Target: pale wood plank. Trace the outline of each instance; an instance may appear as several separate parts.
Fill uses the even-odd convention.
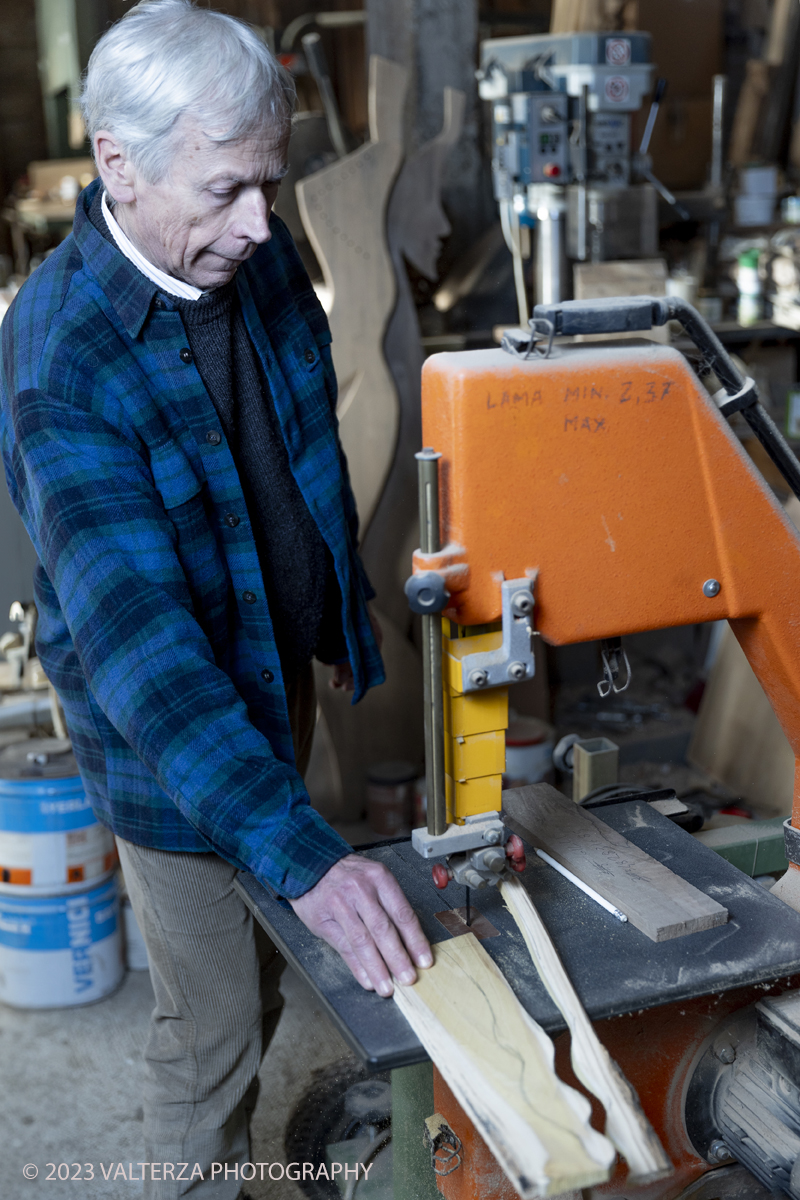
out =
[[[728,155],[729,161],[735,166],[744,166],[752,159],[756,150],[755,142],[764,103],[769,91],[770,83],[770,65],[762,60],[749,60],[746,65],[746,75],[740,92],[732,128]]]
[[[582,0],[553,0],[550,29],[550,33],[557,33],[574,32],[578,26],[579,17],[582,6]]]
[[[760,817],[791,815],[794,785],[795,759],[794,753],[752,668],[730,628],[726,627],[704,692],[687,757],[689,761],[735,793],[758,805]]]
[[[503,792],[503,806],[507,824],[529,842],[545,851],[627,915],[629,921],[654,941],[662,941],[725,924],[728,918],[727,909],[658,862],[585,809],[574,804],[548,784],[536,784]]]
[[[770,66],[779,66],[783,63],[790,45],[790,28],[793,8],[798,0],[774,0],[769,32],[763,58]]]
[[[610,1142],[589,1125],[590,1106],[586,1098],[559,1081],[553,1069],[554,1049],[551,1040],[521,1006],[498,968],[472,933],[434,946],[434,965],[411,986],[395,985],[394,999],[523,1200],[556,1195],[574,1189],[592,1186],[608,1179],[615,1152]]]
[[[599,1040],[561,961],[545,926],[521,880],[516,878],[500,883],[502,895],[525,940],[539,974],[570,1029],[572,1066],[578,1078],[601,1102],[606,1112],[606,1134],[628,1163],[631,1177],[639,1183],[650,1182],[671,1173],[672,1166],[655,1132],[643,1111],[637,1095],[617,1064]]]
[[[630,296],[641,295],[664,296],[666,292],[667,271],[665,262],[661,258],[597,263],[576,263],[573,268],[575,299],[590,299],[617,296]],[[668,345],[671,333],[666,325],[636,335]],[[629,338],[629,334],[622,333],[607,335],[578,335],[575,341],[622,340]]]
[[[602,27],[604,12],[603,0],[554,0],[551,21],[551,32],[597,31]]]
[[[607,30],[634,29],[640,28],[636,20],[636,0],[554,0],[552,9],[550,33],[575,32],[591,32]]]

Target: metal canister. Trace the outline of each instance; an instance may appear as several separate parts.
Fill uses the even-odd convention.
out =
[[[505,787],[514,787],[550,779],[553,770],[554,728],[546,722],[534,717],[521,716],[511,719],[506,736],[506,756]]]
[[[368,771],[367,794],[367,818],[371,829],[376,833],[387,836],[403,836],[411,832],[414,787],[417,771],[411,763],[404,761],[389,761],[373,765]]]
[[[26,739],[0,750],[0,894],[48,894],[85,889],[88,884],[97,884],[117,867],[117,856],[113,833],[97,821],[85,792],[69,742],[51,738]]]
[[[82,891],[42,895],[29,888],[26,895],[0,893],[0,1001],[13,1007],[41,1009],[75,1006],[93,1002],[115,990],[124,975],[117,880],[113,875],[98,886],[83,887]]]
[[[53,1008],[91,1003],[116,989],[124,974],[117,881],[114,874],[118,860],[112,832],[96,820],[82,783],[69,741],[49,738],[23,740],[0,751],[0,1002],[22,1008]]]

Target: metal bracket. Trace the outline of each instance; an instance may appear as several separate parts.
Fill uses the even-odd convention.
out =
[[[466,655],[462,660],[462,690],[466,694],[533,678],[535,665],[531,641],[533,631],[534,587],[536,575],[531,578],[502,581],[502,624],[503,640],[500,648]]]
[[[527,360],[533,352],[537,357],[548,358],[552,351],[555,332],[553,323],[545,318],[533,318],[527,321],[531,332],[528,338],[520,337],[512,331],[508,331],[502,336],[501,349],[517,357]],[[539,349],[535,342],[547,339],[547,344],[544,350]]]
[[[412,830],[412,847],[425,859],[436,858],[498,845],[503,846],[508,838],[508,833],[497,811],[467,817],[464,825],[449,824],[443,834],[431,835],[424,826]]]
[[[627,655],[622,646],[621,637],[605,639],[602,643],[601,650],[604,678],[596,685],[600,696],[606,698],[612,691],[615,695],[624,692],[629,686],[631,679],[631,669]],[[625,682],[620,685],[618,681],[620,676],[620,657],[624,664],[626,672]]]
[[[431,1152],[431,1164],[436,1176],[446,1176],[456,1170],[461,1164],[462,1143],[441,1114],[435,1113],[424,1121],[423,1144]]]
[[[752,377],[747,377],[738,392],[732,395],[723,388],[715,394],[713,398],[716,402],[721,413],[724,417],[729,417],[735,413],[758,403],[759,399],[758,387]]]
[[[454,883],[478,890],[484,887],[498,886],[501,880],[507,877],[509,866],[505,849],[499,845],[472,850],[464,854],[452,855],[447,859]]]

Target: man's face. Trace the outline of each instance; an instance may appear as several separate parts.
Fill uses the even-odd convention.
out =
[[[127,235],[150,262],[169,274],[206,291],[229,282],[240,263],[250,257],[258,245],[270,240],[269,218],[286,165],[288,136],[279,141],[268,132],[231,144],[215,143],[204,134],[195,121],[183,117],[175,131],[175,150],[167,175],[157,183],[148,183],[134,171],[133,201],[116,205],[113,213]]]

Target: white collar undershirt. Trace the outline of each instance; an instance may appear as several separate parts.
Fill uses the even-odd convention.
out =
[[[110,232],[118,248],[124,256],[130,260],[137,269],[167,294],[185,299],[196,300],[205,294],[203,290],[182,281],[165,273],[151,263],[143,256],[126,235],[112,214],[104,190],[101,201],[102,211]]]

